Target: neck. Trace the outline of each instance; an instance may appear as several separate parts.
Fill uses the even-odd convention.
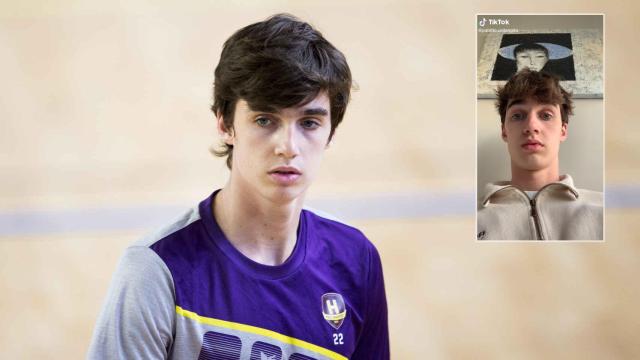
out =
[[[297,240],[297,231],[302,205],[302,198],[283,203],[276,203],[259,195],[253,194],[249,191],[240,191],[239,187],[231,181],[216,195],[213,205],[214,216],[221,229],[231,244],[244,255],[256,262],[266,265],[279,265],[285,262],[293,251]]]
[[[543,187],[548,184],[559,180],[559,168],[556,161],[554,165],[544,169],[536,170],[528,170],[517,167],[512,163],[511,170],[512,175],[511,184],[512,185],[524,191],[538,191]]]

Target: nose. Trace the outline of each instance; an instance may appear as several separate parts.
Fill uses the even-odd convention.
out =
[[[527,116],[523,129],[523,133],[526,135],[534,133],[534,134],[538,134],[540,131],[540,122],[536,115],[532,112],[530,112]]]
[[[288,159],[292,159],[299,155],[299,150],[296,130],[294,124],[287,124],[282,126],[277,133],[277,143],[275,149],[275,153],[277,156],[281,156]]]

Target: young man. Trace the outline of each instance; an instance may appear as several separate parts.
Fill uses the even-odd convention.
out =
[[[501,137],[506,142],[511,161],[511,180],[488,184],[478,211],[478,240],[591,240],[602,239],[603,231],[602,193],[579,189],[574,186],[571,176],[559,174],[559,155],[560,145],[568,136],[568,118],[572,113],[571,95],[560,86],[558,78],[550,74],[524,69],[513,76],[504,87],[498,90],[496,106],[501,118]]]
[[[374,247],[357,229],[302,209],[305,193],[315,177],[323,154],[345,112],[350,95],[351,74],[344,56],[308,24],[288,15],[278,15],[239,30],[226,41],[215,74],[213,109],[224,144],[218,155],[226,156],[231,175],[223,189],[216,191],[176,222],[127,248],[115,275],[89,351],[89,358],[258,359],[389,359],[389,348],[386,301],[380,257]]]

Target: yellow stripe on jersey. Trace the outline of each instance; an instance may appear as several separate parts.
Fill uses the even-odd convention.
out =
[[[207,317],[201,316],[194,312],[182,309],[180,306],[176,306],[176,313],[187,318],[189,318],[203,324],[226,328],[234,330],[246,332],[271,338],[287,344],[302,348],[325,356],[331,359],[340,360],[348,360],[348,358],[342,355],[327,349],[307,342],[302,340],[284,335],[271,330],[244,324]]]

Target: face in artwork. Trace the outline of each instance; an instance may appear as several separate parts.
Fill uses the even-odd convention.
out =
[[[541,71],[545,65],[549,61],[548,57],[544,51],[537,49],[529,49],[518,52],[515,57],[516,61],[517,71],[527,68],[534,71]]]

